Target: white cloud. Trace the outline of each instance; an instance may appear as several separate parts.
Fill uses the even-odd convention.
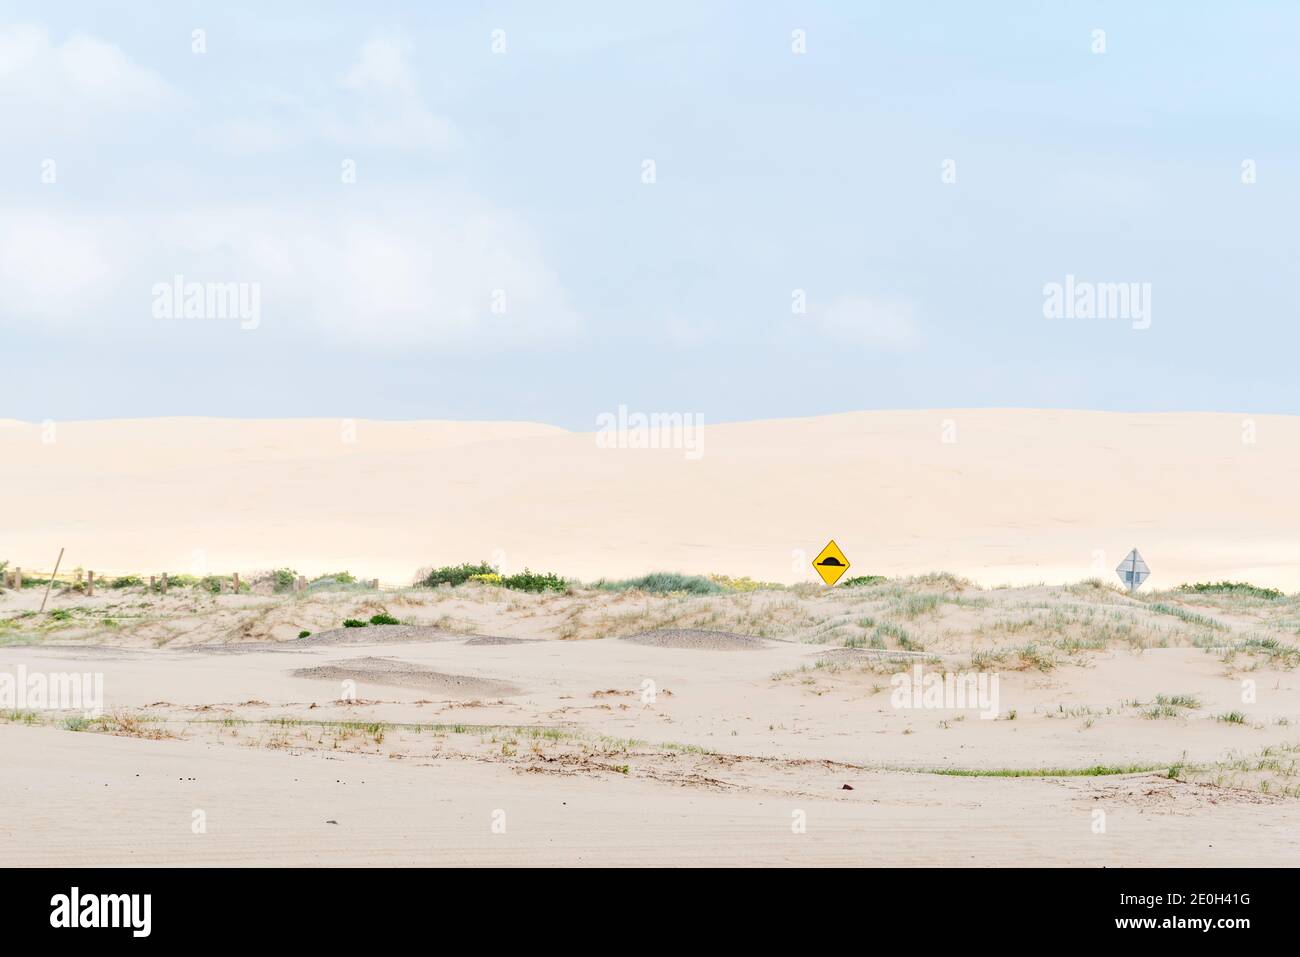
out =
[[[136,64],[113,44],[84,34],[77,34],[56,45],[42,27],[28,25],[12,25],[0,28],[0,101],[7,101],[7,108],[20,107],[37,110],[57,110],[65,113],[82,114],[103,111],[154,110],[174,100],[176,95],[158,74]]]
[[[837,340],[859,345],[900,349],[914,345],[920,338],[919,328],[915,321],[911,304],[903,300],[880,299],[857,295],[847,295],[835,299],[824,307],[810,306],[806,319],[823,334]]]
[[[487,352],[562,339],[576,334],[580,321],[560,280],[546,261],[531,229],[507,213],[465,198],[426,195],[370,204],[362,214],[315,208],[223,207],[137,213],[126,219],[90,214],[14,210],[0,222],[0,324],[41,325],[57,331],[111,329],[114,335],[158,333],[150,314],[150,289],[180,273],[189,281],[261,283],[261,328],[379,349],[431,346]]]
[[[239,154],[267,153],[316,141],[357,150],[372,148],[419,153],[441,154],[457,146],[461,139],[452,120],[431,110],[421,95],[411,60],[412,48],[402,40],[380,36],[364,42],[355,61],[337,77],[335,95],[328,101],[281,94],[262,104],[261,115],[249,116],[223,124],[208,140]]]
[[[434,114],[422,101],[409,59],[410,45],[391,37],[375,37],[363,44],[357,60],[343,75],[340,85],[346,95],[340,113],[326,122],[326,136],[340,144],[439,152],[454,146],[458,138],[453,124],[446,118]]]
[[[375,37],[363,44],[358,60],[344,75],[341,84],[345,89],[357,91],[372,91],[393,92],[412,97],[416,95],[415,81],[407,59],[410,45],[393,38]]]
[[[112,234],[111,223],[81,217],[69,218],[38,213],[26,215],[13,210],[0,221],[0,326],[9,320],[20,324],[50,318],[88,320],[87,305],[112,294],[114,259],[111,247],[106,241]]]

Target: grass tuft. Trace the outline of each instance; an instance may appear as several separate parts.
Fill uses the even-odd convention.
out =
[[[723,590],[720,585],[703,576],[668,572],[655,572],[638,578],[616,581],[601,580],[595,583],[596,588],[608,591],[640,591],[658,594],[686,593],[699,595],[718,594]]]

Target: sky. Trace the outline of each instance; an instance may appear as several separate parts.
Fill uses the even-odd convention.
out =
[[[1300,6],[1286,3],[651,3],[33,3],[0,1],[0,417],[36,421],[172,415],[532,420],[585,431],[619,406],[724,422],[874,409],[1012,407],[1298,414],[1300,155]],[[1129,310],[1108,316],[1046,316],[1047,287],[1135,283]],[[223,315],[214,288],[237,288],[246,311]],[[187,284],[201,292],[190,315]]]

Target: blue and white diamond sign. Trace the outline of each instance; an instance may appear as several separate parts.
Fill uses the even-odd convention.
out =
[[[1150,570],[1135,547],[1119,565],[1116,570],[1120,579],[1126,586],[1130,592],[1136,590],[1146,579],[1150,575]]]

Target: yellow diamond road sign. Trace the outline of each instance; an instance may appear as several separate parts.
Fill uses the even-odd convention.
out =
[[[849,568],[849,561],[832,539],[813,561],[813,567],[828,586],[833,586]]]

